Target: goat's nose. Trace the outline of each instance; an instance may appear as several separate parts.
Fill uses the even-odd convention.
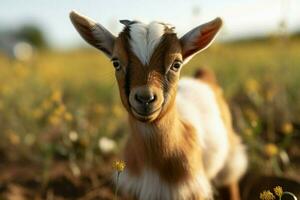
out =
[[[141,94],[135,94],[135,100],[141,104],[148,105],[154,102],[156,98],[156,96],[154,94],[150,93],[145,93]]]

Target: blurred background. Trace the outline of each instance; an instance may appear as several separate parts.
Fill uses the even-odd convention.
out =
[[[216,42],[208,49],[195,57],[183,68],[183,75],[192,75],[198,67],[204,67],[214,70],[232,110],[235,128],[246,143],[250,161],[248,173],[241,183],[242,199],[258,199],[261,191],[270,189],[279,184],[283,189],[299,194],[300,188],[300,14],[300,0],[195,0],[185,1],[177,0],[153,1],[137,0],[122,1],[86,0],[63,1],[53,0],[1,0],[0,5],[0,199],[16,200],[39,199],[113,199],[114,188],[111,180],[113,171],[112,162],[120,157],[124,141],[128,132],[126,113],[119,100],[117,84],[114,79],[114,71],[108,59],[100,52],[86,45],[75,30],[69,20],[69,12],[74,9],[97,20],[115,34],[122,30],[119,19],[136,19],[148,22],[153,20],[167,22],[175,25],[179,36],[200,24],[219,16],[224,19],[224,26]]]

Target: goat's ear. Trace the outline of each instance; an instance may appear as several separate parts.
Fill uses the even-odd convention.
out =
[[[101,25],[97,23],[93,20],[76,12],[77,11],[72,11],[70,14],[70,18],[74,26],[79,33],[85,41],[89,43],[91,45],[102,51],[109,57],[113,56],[112,55],[115,40],[115,36],[106,29]]]
[[[187,33],[181,38],[180,37],[180,42],[182,47],[182,51],[183,59],[185,60],[208,47],[211,44],[222,25],[222,21],[221,18],[217,18],[207,23],[201,25],[193,29]]]

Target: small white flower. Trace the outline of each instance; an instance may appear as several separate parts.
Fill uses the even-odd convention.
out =
[[[76,163],[72,162],[70,164],[70,168],[73,174],[73,175],[77,177],[80,176],[81,172],[80,168]]]
[[[69,134],[69,138],[72,142],[76,142],[78,139],[78,133],[75,131],[71,131]]]
[[[98,146],[100,150],[104,153],[110,153],[114,150],[116,145],[115,141],[112,140],[106,137],[103,137],[99,139]]]
[[[31,45],[29,43],[25,42],[18,42],[13,48],[13,52],[15,57],[20,60],[24,61],[28,60],[32,57],[33,53],[33,49]]]

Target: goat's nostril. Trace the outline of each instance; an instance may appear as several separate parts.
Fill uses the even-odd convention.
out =
[[[156,95],[150,94],[146,94],[142,95],[136,94],[135,96],[135,100],[140,103],[142,104],[146,104],[147,105],[155,101],[156,99]]]
[[[141,98],[140,100],[139,95],[135,94],[135,100],[140,103],[142,103]]]

